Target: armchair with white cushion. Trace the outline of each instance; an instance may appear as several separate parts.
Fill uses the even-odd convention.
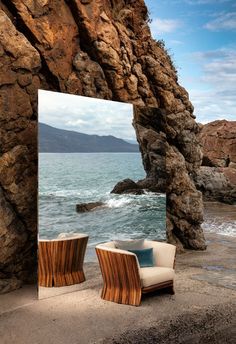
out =
[[[142,294],[165,288],[167,289],[169,293],[174,294],[174,276],[175,278],[174,266],[176,250],[175,246],[167,243],[147,240],[144,240],[143,245],[143,249],[153,248],[153,266],[149,267],[140,267],[136,254],[126,250],[116,248],[115,242],[108,242],[96,246],[96,250],[103,278],[104,283],[101,297],[106,300],[124,304],[140,306]]]

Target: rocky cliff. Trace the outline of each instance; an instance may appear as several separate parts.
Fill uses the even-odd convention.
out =
[[[227,167],[236,168],[236,121],[218,120],[201,126],[199,135],[199,139],[202,147],[203,155],[203,166],[220,167]]]
[[[193,176],[197,189],[201,191],[205,201],[218,201],[232,204],[236,203],[236,121],[218,120],[217,121],[211,122],[205,125],[200,125],[201,129],[198,135],[202,149],[203,155],[202,165],[201,168],[195,171]]]
[[[38,88],[134,103],[141,107],[156,107],[161,114],[165,114],[166,124],[162,134],[166,139],[166,150],[168,206],[168,240],[182,247],[197,249],[205,249],[204,236],[200,225],[203,219],[202,194],[197,191],[190,177],[191,173],[201,165],[201,151],[196,136],[198,129],[187,92],[178,83],[176,72],[164,46],[151,38],[148,26],[148,12],[143,0],[1,0],[0,5],[0,59],[1,67],[0,90],[0,239],[0,274],[2,290],[6,291],[19,285],[23,281],[27,281],[36,265],[37,214],[36,210],[37,180],[37,92]],[[156,134],[159,119],[156,115],[156,110],[150,110],[146,115],[142,110],[138,110],[134,121],[144,160],[144,165],[149,180],[154,178],[158,184],[163,177],[163,172],[159,165],[159,138]]]

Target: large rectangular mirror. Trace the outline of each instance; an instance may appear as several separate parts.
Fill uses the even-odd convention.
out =
[[[140,152],[140,147],[137,141],[138,120],[134,123],[134,116],[141,116],[146,110],[124,103],[40,90],[39,95],[39,219],[39,299],[82,289],[90,286],[87,276],[93,276],[91,270],[98,271],[98,266],[95,248],[97,244],[117,239],[122,240],[126,239],[145,238],[157,240],[165,240],[166,226],[166,197],[164,192],[149,191],[142,182],[146,178],[144,151]],[[139,140],[144,139],[143,135]]]

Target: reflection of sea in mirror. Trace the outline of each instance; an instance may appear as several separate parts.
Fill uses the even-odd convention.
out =
[[[89,239],[85,257],[85,276],[87,267],[97,261],[95,254],[95,244],[114,239],[141,238],[157,239],[164,240],[166,233],[166,196],[162,193],[154,193],[145,191],[141,194],[114,194],[109,193],[119,181],[129,178],[135,181],[145,178],[145,173],[134,129],[132,125],[133,115],[133,105],[62,94],[57,95],[53,92],[40,91],[39,96],[39,233],[39,239],[55,239],[62,233],[84,233],[89,235]],[[39,287],[39,298],[44,298],[86,288],[87,282],[81,284],[57,288]],[[85,213],[76,213],[76,204],[88,203],[91,202],[102,202],[104,206]]]
[[[110,192],[115,184],[120,180],[128,176],[136,180],[144,177],[140,153],[96,153],[84,154],[80,153],[72,154],[50,154],[40,153],[40,162],[40,237],[55,238],[60,232],[81,231],[89,234],[89,247],[103,241],[108,241],[113,238],[146,237],[152,239],[165,238],[165,195],[159,195],[148,193],[141,195],[133,195],[129,194],[121,195],[111,194]],[[76,213],[75,208],[76,203],[86,203],[94,201],[103,201],[105,206],[83,214]],[[95,256],[86,256],[88,261]],[[64,170],[68,170],[65,176]],[[96,167],[93,166],[96,160]]]

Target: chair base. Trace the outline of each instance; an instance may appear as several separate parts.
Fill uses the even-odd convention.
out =
[[[108,289],[107,288],[103,288],[101,296],[101,298],[107,301],[109,301],[121,304],[136,306],[139,306],[141,302],[141,295],[142,297],[141,289],[134,289],[131,291],[123,289],[124,290],[117,290],[112,288]]]
[[[107,288],[103,288],[101,296],[101,298],[107,301],[115,302],[116,303],[135,306],[139,306],[141,303],[142,294],[143,295],[162,289],[166,289],[165,290],[172,295],[175,295],[173,279],[165,282],[154,285],[147,287],[141,288],[136,290],[132,290],[132,293],[127,290],[116,290],[112,288],[108,289]]]
[[[40,274],[38,281],[39,286],[44,287],[59,287],[68,286],[81,283],[85,281],[85,276],[83,270],[79,271],[63,274],[46,275]]]
[[[153,292],[157,290],[164,289],[168,289],[169,293],[171,294],[175,294],[174,289],[173,280],[169,280],[169,281],[164,282],[154,285],[147,287],[142,288],[142,294],[146,294],[150,292]]]

